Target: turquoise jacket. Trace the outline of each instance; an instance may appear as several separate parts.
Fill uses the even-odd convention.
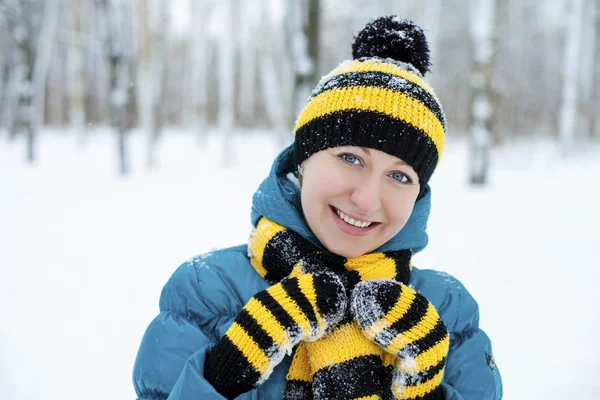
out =
[[[250,264],[246,244],[190,258],[176,270],[163,289],[160,299],[160,312],[147,328],[138,352],[133,373],[133,383],[139,399],[148,400],[167,399],[182,400],[225,399],[203,378],[205,355],[225,333],[238,313],[253,295],[270,285],[258,275]],[[414,267],[409,284],[421,293],[435,306],[450,332],[451,342],[443,384],[447,400],[493,400],[502,398],[502,388],[500,374],[494,362],[490,340],[478,326],[479,318],[477,303],[459,281],[447,274]],[[317,245],[321,246],[306,224],[301,211],[298,187],[286,176],[294,169],[293,150],[291,145],[276,158],[270,174],[264,181],[254,195],[251,219],[255,226],[259,216],[265,216],[275,222],[299,233]],[[430,191],[418,201],[408,222],[401,232],[377,251],[397,250],[411,248],[418,252],[427,245],[426,225],[430,207]],[[286,382],[285,378],[291,359],[288,355],[263,385],[239,396],[238,399],[282,399]]]

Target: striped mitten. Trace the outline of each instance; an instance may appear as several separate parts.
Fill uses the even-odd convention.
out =
[[[449,336],[446,327],[432,304],[422,295],[412,288],[393,280],[361,281],[353,290],[351,300],[351,313],[365,336],[388,352],[397,357],[392,379],[392,392],[397,399],[418,399],[423,400],[444,399],[441,386],[446,359],[449,349]]]
[[[240,394],[248,391],[265,381],[270,375],[276,365],[301,341],[311,341],[320,338],[328,328],[337,324],[344,315],[347,301],[344,288],[339,278],[331,272],[317,274],[308,274],[286,279],[257,294],[245,305],[223,337],[208,354],[205,363],[205,377],[220,394],[229,399],[233,399]]]

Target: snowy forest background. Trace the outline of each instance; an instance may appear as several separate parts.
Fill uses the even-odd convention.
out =
[[[177,266],[195,254],[245,242],[250,231],[249,214],[251,198],[278,151],[291,142],[294,119],[315,81],[349,56],[352,37],[370,18],[392,13],[414,20],[425,29],[432,52],[432,71],[427,77],[443,103],[449,123],[447,148],[431,183],[433,196],[428,248],[414,257],[416,267],[436,269],[457,276],[480,303],[482,327],[492,338],[496,360],[502,373],[506,399],[595,399],[600,391],[597,331],[600,318],[597,249],[600,238],[600,112],[600,0],[345,0],[0,0],[0,397],[18,399],[135,399],[130,373],[145,328],[158,311],[159,292]]]

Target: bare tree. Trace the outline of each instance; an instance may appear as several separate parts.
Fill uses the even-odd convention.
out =
[[[81,37],[82,0],[69,0],[69,6],[67,10],[69,19],[69,45],[67,65],[68,74],[69,78],[67,82],[69,89],[69,122],[71,126],[78,134],[81,139],[85,133],[84,127],[85,121],[84,74],[84,56],[83,45]]]
[[[423,27],[427,32],[427,37],[430,51],[434,67],[436,64],[436,58],[438,54],[438,46],[441,18],[442,0],[427,0],[424,12],[424,22]],[[435,88],[435,74],[432,73],[431,83]]]
[[[132,74],[132,67],[131,52],[126,46],[132,42],[126,35],[127,31],[126,27],[132,22],[130,5],[126,3],[119,3],[108,0],[98,0],[98,10],[104,25],[103,34],[104,32],[105,53],[109,60],[110,76],[109,111],[111,124],[117,133],[118,139],[119,170],[122,175],[128,174],[130,170],[126,138],[128,123],[128,108],[131,101],[130,91]]]
[[[238,18],[237,24],[239,28],[237,32],[238,36],[238,66],[239,86],[237,106],[239,111],[239,119],[241,123],[253,123],[256,116],[256,95],[257,53],[257,40],[256,38],[258,19],[255,14],[259,12],[254,2],[244,1],[240,3],[241,11],[237,16]]]
[[[567,19],[567,25],[565,51],[563,63],[561,101],[559,121],[559,141],[560,151],[563,156],[568,155],[571,151],[574,135],[577,128],[578,98],[578,80],[580,68],[580,56],[581,26],[583,13],[582,0],[572,0],[570,3],[570,10]]]
[[[583,0],[582,7],[586,12],[582,14],[581,28],[581,42],[580,46],[583,51],[579,51],[580,64],[578,84],[579,100],[577,127],[577,131],[591,133],[593,128],[594,108],[593,102],[594,90],[594,71],[597,67],[595,63],[596,50],[595,33],[595,25],[596,13],[595,0]]]
[[[10,14],[7,18],[7,28],[13,44],[13,56],[12,65],[9,72],[9,81],[8,88],[10,95],[6,105],[7,109],[9,137],[13,140],[21,130],[27,131],[28,141],[32,143],[33,135],[30,117],[31,113],[33,65],[35,53],[33,41],[33,27],[31,21],[33,11],[30,3],[23,3],[14,0],[6,3]],[[28,160],[33,161],[33,144],[28,149]]]
[[[208,18],[209,8],[206,0],[196,0],[191,3],[192,22],[190,43],[188,47],[191,73],[191,83],[188,87],[190,94],[190,100],[193,130],[196,130],[198,138],[205,137],[205,131],[208,120],[207,110],[209,101],[208,90],[208,64],[210,59],[211,51],[209,39],[207,34],[208,30]]]
[[[470,183],[481,185],[486,183],[489,166],[490,151],[492,140],[493,101],[492,76],[494,64],[495,44],[495,28],[497,2],[503,0],[477,0],[472,16],[470,33],[473,47],[473,65],[471,75],[472,94],[470,107],[471,117],[469,131],[470,153]]]
[[[60,0],[45,0],[43,20],[37,47],[37,52],[32,76],[33,88],[31,114],[30,118],[32,127],[30,135],[33,135],[39,132],[44,123],[44,118],[46,107],[46,89],[47,77],[55,40],[55,35],[60,7]],[[32,161],[34,157],[34,139],[33,137],[28,141],[30,149],[28,152]]]
[[[288,46],[293,66],[294,80],[291,115],[293,119],[300,112],[310,95],[312,88],[316,82],[316,74],[318,62],[319,48],[319,30],[320,0],[288,0],[286,10],[286,30]]]
[[[594,18],[592,22],[594,28],[592,34],[594,38],[593,53],[593,61],[592,76],[590,82],[592,88],[592,92],[590,102],[590,106],[589,110],[591,114],[590,119],[590,137],[595,137],[600,139],[600,113],[597,112],[597,108],[600,103],[600,68],[597,67],[600,65],[600,0],[592,0],[592,6],[594,10]]]
[[[259,77],[262,97],[264,102],[267,116],[274,133],[278,136],[279,147],[283,148],[289,139],[287,134],[289,130],[288,119],[288,114],[284,105],[288,104],[282,88],[286,75],[278,69],[275,63],[275,55],[272,50],[273,44],[268,39],[260,42],[259,52],[261,63],[259,70]],[[261,17],[262,22],[260,32],[260,37],[271,38],[276,37],[271,22],[270,24],[269,8],[265,6],[266,0],[262,0],[262,5],[261,9],[263,14]]]
[[[236,12],[239,7],[239,0],[228,0],[221,3],[223,14],[224,12],[221,41],[218,60],[219,66],[219,106],[218,110],[217,123],[219,130],[223,136],[223,165],[231,165],[235,157],[232,154],[232,143],[233,131],[235,127],[235,59],[236,39],[237,35],[235,33]]]
[[[146,163],[149,168],[156,168],[156,147],[163,124],[163,105],[167,52],[167,33],[169,22],[168,0],[145,0],[139,8],[139,25],[140,47],[138,55],[138,74],[139,80],[142,84],[138,86],[136,93],[141,114],[142,126],[147,131],[148,137],[146,156]]]

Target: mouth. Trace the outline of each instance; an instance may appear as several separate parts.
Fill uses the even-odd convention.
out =
[[[382,224],[380,222],[366,221],[355,220],[355,219],[347,215],[340,210],[330,205],[329,207],[336,225],[344,232],[351,235],[356,236],[363,236],[373,231],[377,227]]]

